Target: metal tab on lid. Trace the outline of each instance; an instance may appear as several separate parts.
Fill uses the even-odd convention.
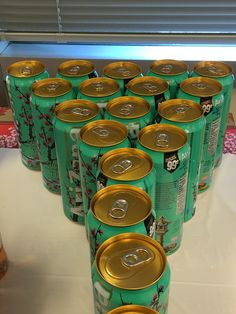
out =
[[[127,138],[128,134],[128,132],[126,126],[121,123],[111,120],[97,120],[87,124],[83,127],[82,127],[80,132],[81,140],[87,144],[91,146],[100,147],[107,147],[112,146],[118,144],[122,142]]]
[[[97,252],[96,259],[96,263],[97,269],[103,279],[111,285],[122,289],[131,290],[139,290],[147,287],[157,282],[164,272],[167,262],[165,254],[160,244],[156,241],[145,235],[133,233],[125,233],[120,235],[112,237],[103,243]]]
[[[114,309],[107,313],[108,314],[158,314],[160,313],[150,308],[148,308],[144,306],[139,305],[135,305],[131,304],[132,305],[124,305]]]
[[[59,73],[65,76],[72,77],[78,77],[87,75],[91,73],[95,70],[94,64],[92,62],[85,60],[69,60],[60,64],[58,68],[58,73]]]
[[[156,125],[151,125],[144,128],[140,131],[139,136],[139,142],[145,147],[154,151],[163,152],[170,152],[178,150],[182,147],[187,143],[187,135],[185,131],[178,127],[172,125],[166,124],[154,124]]]
[[[45,69],[44,65],[40,62],[36,60],[26,60],[22,61],[19,61],[10,65],[7,69],[7,73],[12,76],[14,77],[25,78],[35,76],[41,74]]]
[[[112,95],[118,91],[119,91],[119,86],[117,82],[110,78],[101,77],[97,78],[94,78],[88,79],[84,81],[80,84],[79,89],[81,93],[87,96],[98,97],[102,97]]]
[[[163,102],[159,104],[158,111],[159,115],[167,120],[171,121],[180,122],[191,122],[196,120],[202,117],[204,113],[202,106],[199,104],[190,100],[184,99],[172,99]]]
[[[96,116],[99,112],[99,108],[96,103],[92,102],[88,100],[80,99],[75,99],[71,100],[65,101],[56,106],[55,110],[55,114],[58,119],[67,122],[81,122],[89,120]]]
[[[196,64],[194,68],[194,71],[201,76],[204,76],[214,78],[218,78],[227,76],[232,74],[232,67],[229,65],[225,63],[217,61],[201,61]]]
[[[106,107],[106,111],[110,113],[112,116],[120,118],[127,119],[142,117],[150,111],[150,106],[148,102],[142,98],[134,96],[122,96],[113,99],[109,101]]]
[[[56,97],[64,95],[70,91],[72,90],[72,84],[68,81],[64,79],[58,78],[46,78],[48,79],[43,79],[34,83],[32,86],[32,92],[37,96],[45,98]]]
[[[150,199],[147,193],[139,188],[134,186],[123,184],[117,184],[110,186],[106,187],[96,193],[91,202],[91,209],[96,218],[103,223],[112,226],[122,227],[134,225],[139,223],[146,219],[151,213],[152,204]]]
[[[153,167],[153,162],[150,156],[141,150],[134,148],[119,148],[108,152],[104,154],[101,158],[99,163],[101,172],[107,177],[115,180],[122,181],[134,181],[142,178],[149,174]]]
[[[214,96],[218,94],[222,91],[222,85],[216,80],[211,78],[203,77],[193,77],[185,80],[180,84],[180,88],[186,93],[194,96],[203,97],[210,97]]]
[[[152,62],[150,66],[150,70],[154,73],[161,75],[167,75],[165,76],[171,75],[169,76],[181,74],[185,72],[187,72],[187,65],[181,61],[175,60],[171,60],[165,59],[163,60],[157,60]]]
[[[139,95],[153,96],[161,94],[168,90],[169,85],[168,85],[167,81],[157,77],[148,76],[144,76],[142,77],[138,77],[131,80],[127,85],[127,89],[136,94]]]
[[[110,63],[104,67],[103,71],[104,75],[108,76],[114,79],[130,79],[135,77],[141,74],[141,69],[136,63],[125,61],[118,61],[120,62],[116,62]]]

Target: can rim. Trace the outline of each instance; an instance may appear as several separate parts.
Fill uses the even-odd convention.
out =
[[[134,78],[128,82],[127,87],[128,90],[137,95],[148,96],[154,96],[159,95],[164,93],[168,90],[169,86],[168,82],[165,80],[161,78],[153,76],[141,76],[143,77],[138,77]],[[147,81],[155,81],[159,84],[162,84],[162,88],[160,91],[156,92],[141,92],[133,91],[132,88],[135,84],[146,80]]]
[[[33,83],[31,87],[32,92],[35,96],[43,98],[54,98],[65,95],[66,94],[72,90],[72,85],[69,81],[62,78],[47,78],[40,80]],[[43,95],[39,93],[37,93],[37,88],[41,87],[39,86],[44,86],[44,84],[52,82],[56,82],[54,81],[60,82],[65,86],[67,87],[67,90],[54,95]]]
[[[202,97],[212,97],[221,93],[223,89],[222,84],[218,81],[216,79],[205,77],[200,76],[198,77],[194,77],[188,78],[180,83],[180,89],[181,89],[186,93],[193,96]],[[195,82],[193,81],[197,81],[200,83],[204,82],[213,83],[218,89],[218,91],[212,92],[210,92],[206,95],[205,93],[201,93],[200,91],[197,92],[186,90],[189,85],[191,82]]]
[[[67,60],[61,63],[58,67],[58,73],[64,76],[69,77],[82,77],[87,75],[91,73],[95,70],[95,66],[94,65],[91,61],[87,60],[77,59],[73,59],[71,60]],[[64,72],[63,71],[64,67],[66,67],[68,65],[73,64],[77,65],[82,64],[80,63],[86,64],[92,69],[86,72],[86,73],[74,75],[72,74],[68,74]]]
[[[160,314],[157,311],[150,308],[148,308],[145,306],[133,304],[128,304],[130,305],[126,305],[120,306],[108,312],[107,314]]]
[[[87,79],[80,84],[78,88],[80,93],[84,95],[92,97],[99,98],[112,95],[119,91],[119,85],[114,79],[106,77],[95,77],[97,78],[93,78]],[[113,91],[109,91],[101,92],[97,95],[96,95],[93,93],[82,90],[94,82],[98,81],[107,81],[107,83],[114,86],[115,90]]]
[[[181,61],[172,59],[163,59],[161,60],[155,60],[151,63],[150,67],[150,71],[156,74],[162,75],[165,76],[173,76],[182,74],[188,71],[188,69],[187,64]],[[155,69],[154,67],[163,64],[165,65],[167,63],[178,64],[181,68],[181,65],[183,69],[178,72],[172,74],[170,73],[163,73]]]
[[[194,67],[194,72],[195,72],[201,76],[205,77],[216,78],[226,77],[231,75],[233,74],[233,70],[231,66],[228,64],[223,62],[217,61],[199,61]],[[228,71],[228,73],[220,75],[212,75],[201,73],[200,69],[205,66],[208,65],[210,65],[213,64],[221,66],[227,69]]]
[[[142,71],[140,66],[136,63],[128,61],[116,61],[118,62],[113,62],[106,65],[105,66],[103,69],[103,74],[111,78],[115,79],[119,79],[123,80],[132,78],[141,74]],[[112,69],[117,66],[119,66],[120,65],[121,67],[125,65],[128,67],[132,67],[137,69],[137,74],[133,75],[132,74],[128,76],[124,77],[116,75],[111,75],[109,72],[110,68],[112,68]]]
[[[8,75],[13,76],[11,77],[22,78],[28,78],[33,77],[39,75],[45,71],[45,65],[41,62],[37,60],[30,60],[26,59],[28,60],[23,60],[15,62],[11,64],[7,67],[7,71]],[[30,75],[25,76],[19,75],[14,74],[10,73],[13,69],[14,68],[21,65],[25,64],[26,63],[27,63],[40,66],[41,68],[41,69],[38,73]]]

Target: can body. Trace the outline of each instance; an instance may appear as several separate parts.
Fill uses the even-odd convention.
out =
[[[14,77],[10,75],[7,75],[6,80],[10,102],[13,113],[14,121],[18,136],[19,147],[21,152],[21,158],[24,165],[29,168],[35,170],[40,170],[40,164],[35,133],[35,129],[30,102],[31,86],[35,81],[49,77],[49,75],[45,70],[44,72],[32,77]]]

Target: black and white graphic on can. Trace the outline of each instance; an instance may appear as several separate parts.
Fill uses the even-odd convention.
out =
[[[216,119],[218,120],[213,121],[210,126],[209,134],[208,145],[208,154],[211,155],[215,153],[217,146],[219,132],[220,126],[220,119]]]
[[[204,112],[204,116],[207,116],[213,109],[213,104],[212,97],[203,97],[200,99],[200,103]]]
[[[171,173],[175,171],[179,166],[180,162],[179,157],[177,152],[165,152],[164,155],[164,167],[167,171]]]
[[[153,214],[150,214],[145,220],[144,222],[146,230],[148,236],[153,237],[154,237],[154,236],[156,229],[156,220]]]

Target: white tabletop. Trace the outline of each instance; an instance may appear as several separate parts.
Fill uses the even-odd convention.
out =
[[[10,261],[9,270],[5,276],[0,282],[0,314],[93,314],[93,305],[88,246],[84,228],[68,220],[63,214],[61,198],[49,192],[42,186],[41,173],[26,169],[21,163],[18,149],[0,149],[0,229],[5,247]],[[193,219],[184,225],[184,234],[181,248],[174,254],[168,258],[172,271],[169,305],[168,314],[236,314],[236,181],[236,155],[225,155],[221,167],[215,171],[213,184],[210,190],[200,195],[198,199],[197,213]]]

